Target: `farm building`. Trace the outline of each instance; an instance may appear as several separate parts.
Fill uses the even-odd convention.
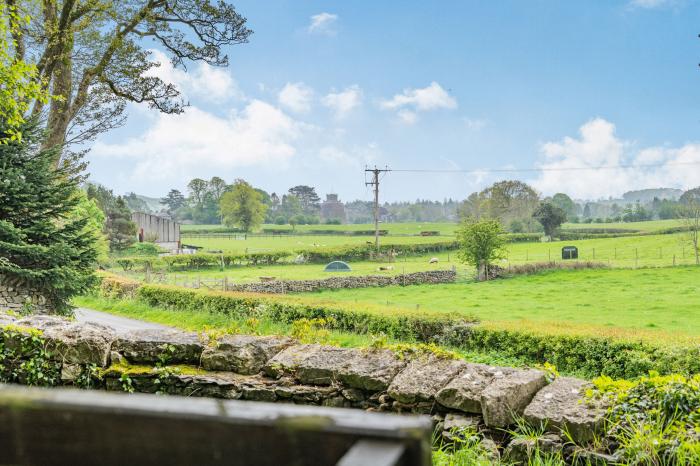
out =
[[[321,211],[320,213],[322,221],[337,220],[342,223],[346,223],[346,214],[344,204],[338,200],[338,194],[327,194],[326,199],[321,205]]]
[[[132,220],[137,226],[138,241],[142,242],[146,241],[155,243],[165,249],[179,249],[180,241],[180,224],[164,218],[154,215],[135,211],[132,215]]]

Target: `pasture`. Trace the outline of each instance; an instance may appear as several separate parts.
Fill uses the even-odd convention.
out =
[[[691,337],[700,342],[700,269],[691,266],[671,268],[616,269],[572,271],[556,271],[479,283],[467,281],[453,284],[323,291],[303,295],[324,302],[347,302],[362,305],[384,306],[387,312],[397,312],[401,309],[417,310],[428,313],[441,312],[453,312],[476,316],[483,322],[515,329],[560,332],[589,332],[593,334],[623,334],[634,337],[643,335],[662,338]]]

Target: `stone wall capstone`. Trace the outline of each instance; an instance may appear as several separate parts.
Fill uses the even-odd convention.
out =
[[[373,287],[418,285],[423,284],[434,284],[453,283],[456,279],[456,270],[436,270],[395,275],[337,276],[315,280],[279,280],[242,284],[230,284],[226,286],[228,291],[280,294],[285,293],[310,292],[327,289],[345,289]]]

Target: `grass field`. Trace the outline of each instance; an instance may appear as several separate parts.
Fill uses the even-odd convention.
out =
[[[650,232],[652,233],[661,230],[681,226],[683,225],[683,221],[672,219],[670,220],[657,220],[638,222],[595,223],[566,223],[561,227],[565,229],[579,229],[583,230],[588,229],[614,229],[637,230],[641,232]]]
[[[624,329],[647,333],[677,334],[685,336],[700,337],[700,269],[692,266],[671,268],[589,270],[581,271],[556,271],[482,283],[466,282],[453,284],[324,291],[304,295],[324,301],[343,302],[383,306],[390,312],[400,308],[433,312],[457,312],[473,315],[486,322],[503,322],[512,327],[527,326],[578,327],[596,332],[595,328],[610,329]]]
[[[438,231],[442,235],[452,236],[458,225],[455,223],[446,222],[442,223],[421,222],[414,222],[410,223],[380,223],[380,230],[387,230],[389,235],[415,235],[419,234],[423,231]],[[345,231],[374,231],[374,224],[355,224],[333,225],[318,224],[316,225],[298,225],[294,228],[294,232],[303,233],[315,230],[332,230],[341,233]],[[214,231],[218,230],[225,231],[227,227],[220,225],[188,225],[184,224],[180,227],[182,232],[195,232],[203,230]],[[264,224],[260,227],[260,232],[264,229],[273,229],[279,231],[292,231],[292,227],[288,225]]]
[[[363,245],[369,242],[374,245],[374,237],[368,236],[303,235],[305,236],[268,236],[260,237],[252,236],[245,239],[211,238],[190,238],[186,237],[181,240],[184,244],[202,247],[206,250],[219,250],[233,252],[241,252],[245,251],[252,252],[276,250],[283,250],[292,251],[317,247],[321,248],[348,245]],[[454,237],[442,237],[399,236],[395,237],[381,237],[382,244],[416,244],[454,241]]]

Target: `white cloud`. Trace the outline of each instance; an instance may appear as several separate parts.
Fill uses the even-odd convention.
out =
[[[287,83],[277,96],[280,104],[293,111],[299,113],[305,113],[309,111],[311,106],[311,102],[313,95],[313,90],[309,87],[302,83]]]
[[[282,166],[297,153],[293,143],[306,129],[305,125],[294,120],[273,105],[254,99],[241,111],[224,118],[213,115],[196,107],[190,107],[184,114],[178,115],[159,114],[153,126],[140,135],[118,143],[107,144],[99,141],[94,145],[92,153],[96,157],[127,158],[133,161],[127,164],[134,167],[130,177],[135,180],[174,180],[186,181],[196,175],[209,176],[227,169],[250,166]]]
[[[400,121],[408,125],[412,125],[417,121],[418,117],[416,112],[404,109],[397,111],[397,116]]]
[[[629,4],[630,6],[639,8],[650,9],[659,8],[671,4],[673,0],[631,0]]]
[[[375,163],[380,155],[380,151],[376,143],[371,143],[361,146],[356,146],[346,150],[333,145],[328,145],[323,147],[319,150],[318,157],[321,161],[333,166],[342,165],[351,166],[358,169],[364,166]]]
[[[457,107],[457,103],[455,99],[448,94],[438,83],[433,81],[430,85],[424,88],[410,89],[405,89],[402,94],[395,95],[392,99],[381,102],[381,107],[385,109],[396,109],[406,107],[411,107],[417,110],[422,111],[438,109],[442,108],[447,109],[452,109]]]
[[[165,82],[174,84],[181,92],[185,98],[194,97],[202,98],[203,100],[219,102],[233,97],[244,98],[243,94],[235,81],[226,69],[214,67],[204,63],[200,63],[189,72],[174,67],[168,57],[162,51],[151,49],[151,59],[161,65],[153,68],[145,74],[158,77]]]
[[[687,144],[679,148],[655,147],[634,150],[630,142],[619,139],[615,133],[615,125],[601,118],[596,118],[580,126],[578,138],[567,137],[558,142],[549,142],[542,145],[541,149],[544,159],[537,167],[547,169],[536,179],[532,181],[533,185],[545,194],[549,195],[559,192],[564,192],[575,198],[584,199],[596,199],[611,196],[618,196],[626,191],[651,187],[689,188],[700,185],[700,171],[691,164],[700,163],[700,144],[695,143]],[[621,165],[630,168],[618,168],[596,169],[596,167],[616,167]]]
[[[312,34],[335,35],[336,31],[334,27],[338,19],[338,15],[325,12],[317,14],[310,17],[311,22],[307,28],[308,32]]]
[[[464,118],[464,122],[465,126],[468,130],[475,131],[479,131],[483,129],[487,124],[487,120],[483,119],[478,119]]]
[[[323,97],[321,103],[325,106],[333,110],[336,118],[342,118],[351,112],[355,108],[361,104],[363,97],[362,89],[357,85],[352,85],[339,92],[332,92]]]

